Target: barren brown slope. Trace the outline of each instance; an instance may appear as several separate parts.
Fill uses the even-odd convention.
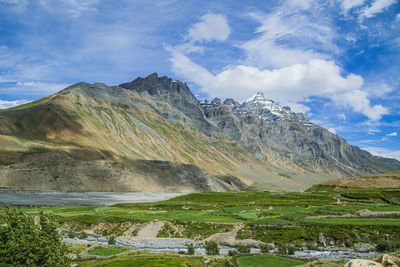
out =
[[[368,175],[357,177],[344,178],[333,180],[326,181],[320,184],[314,186],[309,189],[310,191],[329,190],[357,189],[373,189],[396,188],[400,188],[400,171],[394,171],[396,172],[381,173],[383,174]]]
[[[194,128],[187,128],[178,123],[174,125],[167,121],[152,107],[153,103],[146,101],[139,94],[117,87],[110,87],[100,84],[91,85],[80,83],[36,102],[0,112],[0,140],[2,144],[0,155],[3,166],[0,172],[0,186],[16,188],[69,190],[90,190],[90,183],[97,190],[154,191],[174,190],[185,191],[184,186],[178,186],[179,180],[171,180],[169,185],[162,182],[162,177],[158,176],[145,185],[133,182],[139,180],[138,171],[127,171],[125,167],[108,169],[111,163],[123,163],[138,160],[160,160],[195,165],[205,169],[212,175],[223,178],[212,181],[210,187],[196,188],[196,181],[191,185],[186,185],[188,191],[214,190],[232,190],[243,189],[243,185],[251,185],[257,179],[276,188],[297,188],[303,186],[300,182],[278,176],[273,165],[254,159],[236,143],[221,137],[210,137]],[[113,187],[108,180],[116,176],[125,177],[125,182]],[[176,112],[167,102],[164,107],[157,108]],[[74,180],[71,175],[67,175],[68,170],[80,178]],[[81,161],[86,164],[67,163],[71,160]],[[264,181],[262,177],[272,177]],[[141,175],[143,182],[147,178]]]

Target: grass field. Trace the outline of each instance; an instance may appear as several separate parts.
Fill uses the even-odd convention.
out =
[[[400,189],[377,189],[371,190],[349,189],[312,192],[293,192],[289,193],[267,192],[212,193],[197,193],[180,196],[169,200],[151,203],[118,204],[110,206],[88,207],[25,208],[22,210],[34,216],[41,212],[54,215],[62,228],[68,229],[78,236],[88,230],[105,237],[126,235],[128,230],[131,236],[135,236],[146,223],[155,220],[166,222],[156,236],[161,237],[179,237],[202,240],[216,233],[228,232],[239,225],[241,229],[237,232],[236,239],[251,239],[288,247],[317,247],[320,232],[325,236],[327,242],[335,246],[353,248],[357,242],[372,243],[379,244],[387,235],[392,240],[400,240],[400,215],[369,217],[355,217],[361,209],[373,212],[385,212],[400,211]],[[102,261],[92,260],[79,261],[80,266],[206,266],[204,257],[171,254],[140,253],[121,256]],[[264,254],[234,258],[238,266],[293,266],[304,262],[295,259]],[[123,249],[95,248],[88,255],[109,256],[121,253]],[[225,257],[206,264],[210,266],[224,266]],[[350,214],[354,217],[334,217]],[[320,216],[330,216],[325,218]]]
[[[306,263],[306,262],[301,260],[284,257],[281,257],[273,255],[268,254],[264,254],[262,255],[258,255],[241,257],[236,260],[237,263],[239,267],[268,267],[272,266],[277,267],[290,267],[298,265],[302,265]]]
[[[126,250],[122,248],[116,248],[118,247],[112,248],[100,247],[96,247],[92,249],[86,254],[90,255],[103,256],[110,256],[120,254],[124,252],[126,252]]]
[[[83,231],[101,223],[106,223],[109,227],[98,232],[103,235],[122,235],[126,229],[134,224],[138,225],[138,230],[145,222],[156,220],[169,222],[172,229],[181,229],[179,235],[174,231],[164,230],[159,236],[166,237],[183,237],[201,239],[218,232],[224,232],[232,229],[232,224],[239,223],[249,225],[238,233],[238,238],[249,238],[271,242],[273,238],[279,238],[283,242],[292,242],[296,240],[311,242],[321,232],[326,234],[335,241],[354,238],[353,229],[358,230],[357,235],[364,233],[369,235],[370,239],[374,241],[384,234],[389,234],[400,238],[400,217],[352,218],[308,218],[318,216],[330,216],[352,214],[359,210],[367,209],[371,211],[400,211],[400,189],[378,189],[376,190],[349,190],[322,192],[290,193],[255,192],[225,193],[197,193],[181,196],[165,201],[150,203],[120,204],[104,207],[68,207],[46,208],[27,208],[23,211],[35,215],[41,212],[53,214],[61,225],[67,223],[72,230],[76,232]],[[379,234],[374,234],[374,230],[378,230]]]
[[[225,266],[225,259],[213,259],[206,264],[202,257],[168,254],[166,253],[162,254],[140,253],[141,254],[136,254],[118,257],[106,260],[99,261],[97,260],[88,260],[79,262],[78,266],[81,267],[124,267],[201,267],[205,266],[216,267]]]

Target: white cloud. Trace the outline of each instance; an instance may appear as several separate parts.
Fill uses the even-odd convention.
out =
[[[228,38],[231,31],[226,19],[222,14],[207,13],[201,17],[201,21],[191,26],[189,30],[187,35],[185,36],[185,40],[189,40],[191,42],[195,42],[212,41],[214,40],[219,41],[223,41]]]
[[[346,36],[345,34],[345,39],[348,41],[354,43],[352,44],[356,43],[357,39],[356,38],[353,34],[347,34]]]
[[[30,81],[26,82],[16,82],[15,86],[4,87],[0,87],[0,94],[13,96],[18,95],[23,95],[36,96],[34,97],[56,93],[68,86],[68,84],[62,83],[36,82],[38,81]]]
[[[334,134],[336,134],[336,129],[332,127],[328,129],[328,131]]]
[[[399,12],[396,16],[396,21],[399,22],[400,22],[400,14]]]
[[[22,99],[20,100],[8,101],[4,100],[0,100],[0,109],[5,109],[20,105],[30,102],[30,101]]]
[[[369,7],[365,7],[362,11],[360,15],[360,18],[371,18],[375,16],[377,14],[382,12],[387,8],[393,4],[397,2],[397,0],[375,0]]]
[[[368,98],[368,94],[366,92],[356,89],[358,90],[354,90],[340,94],[337,94],[331,97],[336,103],[345,107],[353,109],[353,111],[361,113],[365,115],[372,120],[378,120],[384,115],[389,114],[389,110],[381,105],[377,105],[371,106],[370,102]]]
[[[338,113],[338,118],[344,120],[346,120],[346,115],[344,113],[340,113],[339,115]]]
[[[398,150],[391,150],[386,148],[376,147],[362,147],[362,149],[369,151],[371,154],[383,157],[392,158],[394,158],[400,160],[400,151]]]
[[[352,9],[356,7],[358,7],[364,4],[365,0],[342,0],[341,3],[341,7],[345,15]]]
[[[397,132],[393,132],[389,134],[386,134],[386,136],[390,137],[394,137],[398,135]]]
[[[331,57],[326,54],[337,53],[340,51],[334,40],[337,35],[330,21],[329,15],[325,14],[323,16],[309,13],[319,10],[318,3],[314,2],[312,4],[315,8],[309,8],[306,13],[301,9],[287,1],[272,12],[266,15],[265,14],[253,13],[249,15],[261,24],[256,30],[257,37],[240,45],[247,53],[247,64],[262,68],[267,67],[280,67],[287,66],[298,63],[306,63],[312,59],[328,59]]]
[[[388,114],[388,110],[380,105],[371,106],[367,93],[360,90],[364,80],[359,76],[354,74],[350,74],[345,77],[341,76],[340,69],[337,65],[330,61],[320,60],[317,59],[309,61],[308,64],[295,64],[291,66],[272,70],[261,70],[255,67],[243,65],[232,66],[227,68],[219,73],[214,75],[204,68],[193,62],[187,57],[180,53],[173,53],[171,60],[174,71],[182,76],[186,79],[195,83],[200,86],[202,91],[213,97],[232,97],[238,99],[243,99],[259,91],[263,91],[265,95],[285,105],[290,105],[296,112],[305,112],[310,111],[308,107],[297,103],[303,101],[310,96],[323,96],[331,98],[335,103],[352,109],[365,115],[372,120],[379,120],[384,114]]]

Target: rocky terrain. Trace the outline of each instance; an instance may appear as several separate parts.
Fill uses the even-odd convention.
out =
[[[289,107],[281,107],[260,93],[241,103],[232,99],[205,101],[198,101],[185,83],[153,74],[118,86],[108,86],[100,83],[90,84],[82,82],[71,86],[58,93],[24,105],[0,111],[0,187],[26,189],[76,191],[226,191],[252,188],[258,190],[302,190],[315,183],[334,178],[384,172],[400,169],[400,161],[378,157],[348,144],[345,140],[321,127],[309,122],[306,115],[292,112]]]

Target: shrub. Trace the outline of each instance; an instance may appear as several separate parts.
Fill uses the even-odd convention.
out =
[[[287,255],[287,249],[285,244],[281,243],[280,242],[277,246],[278,252],[278,254],[285,255]]]
[[[268,244],[263,243],[260,245],[260,249],[262,253],[268,253],[269,252],[269,248]]]
[[[83,231],[79,233],[79,237],[80,239],[84,239],[88,237],[88,234],[85,232]]]
[[[376,250],[379,252],[391,252],[395,251],[400,248],[400,241],[386,240],[382,240],[377,243]]]
[[[0,236],[0,266],[70,266],[70,259],[66,256],[67,252],[67,247],[62,242],[62,236],[57,230],[57,224],[53,217],[44,214],[40,214],[39,224],[35,224],[34,217],[25,214],[21,211],[16,209],[11,209],[6,206],[1,215]]]
[[[295,246],[291,245],[289,245],[287,249],[288,256],[289,255],[294,255],[295,251],[296,251]]]
[[[236,249],[232,249],[228,251],[228,255],[231,256],[235,256],[239,253],[238,252]]]
[[[249,245],[239,244],[238,243],[237,248],[238,252],[242,254],[250,253],[250,247]]]
[[[219,251],[218,244],[214,241],[206,241],[204,246],[206,251],[206,254],[211,255],[219,255]]]
[[[76,234],[74,232],[70,231],[69,231],[67,235],[69,238],[75,238]]]
[[[194,247],[192,243],[188,244],[187,245],[187,254],[189,255],[193,255],[195,254],[195,250]]]
[[[110,236],[107,240],[109,245],[115,245],[116,243],[116,238],[114,236]]]

